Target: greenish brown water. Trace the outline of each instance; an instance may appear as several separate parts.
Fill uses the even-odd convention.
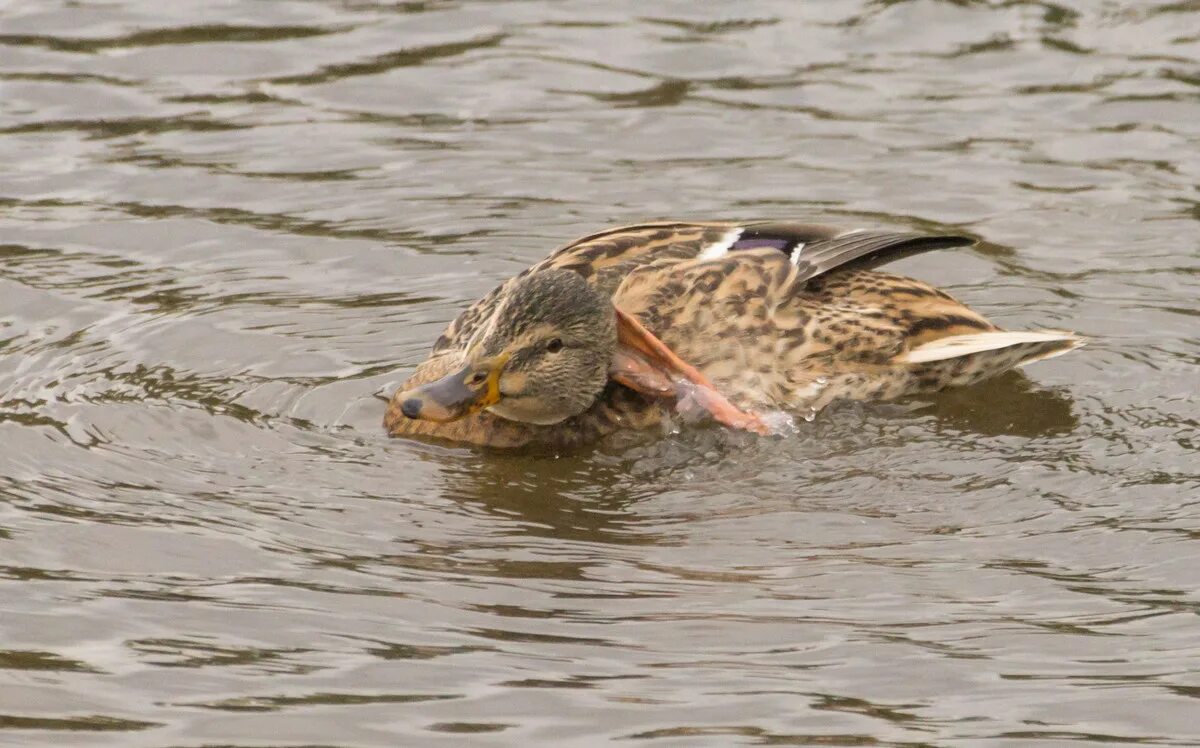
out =
[[[1193,746],[1200,743],[1200,463],[1196,455],[1200,361],[1200,3],[1158,0],[660,3],[488,2],[38,0],[0,3],[0,745],[183,747],[549,745]],[[1072,327],[1097,338],[1092,347],[973,388],[899,406],[831,409],[786,441],[698,430],[559,456],[503,455],[384,438],[379,396],[400,382],[457,310],[563,241],[611,224],[658,218],[814,218],[851,225],[967,231],[985,242],[976,250],[919,256],[895,268],[940,284],[1007,327]]]

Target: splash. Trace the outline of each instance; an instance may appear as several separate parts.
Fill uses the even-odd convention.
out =
[[[794,416],[787,412],[780,410],[775,410],[760,413],[760,417],[768,427],[772,435],[779,436],[796,435],[799,431],[799,427]],[[805,420],[811,421],[812,419],[806,416]]]
[[[820,409],[814,405],[831,382],[826,376],[816,376],[802,389],[793,407],[753,411],[765,425],[770,435],[787,436],[799,433],[798,418],[810,424],[814,421]],[[677,396],[675,411],[681,419],[670,418],[664,426],[666,434],[677,435],[680,430],[680,419],[684,423],[693,423],[711,418],[710,412],[698,403],[695,394],[700,388],[693,382],[681,379],[674,382]],[[772,399],[767,393],[763,392],[750,399],[770,403]]]

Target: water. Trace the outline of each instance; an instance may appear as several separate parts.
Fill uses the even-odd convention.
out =
[[[1200,485],[1197,432],[1200,175],[1200,5],[1188,0],[653,3],[483,2],[41,0],[0,3],[0,744],[69,746],[728,745],[1040,746],[1200,744]],[[856,226],[968,231],[985,241],[978,249],[911,258],[896,268],[943,285],[1005,326],[1073,328],[1096,338],[1091,347],[974,388],[895,405],[833,408],[780,439],[688,427],[562,456],[502,455],[384,438],[380,394],[395,388],[458,309],[567,239],[611,224],[655,218],[818,218]]]

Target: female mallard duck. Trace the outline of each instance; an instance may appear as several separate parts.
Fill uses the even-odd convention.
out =
[[[886,262],[928,250],[972,245],[972,239],[776,222],[710,223],[662,222],[607,230],[574,241],[495,289],[455,319],[411,378],[390,400],[384,423],[390,435],[421,435],[505,448],[536,443],[565,448],[623,428],[645,428],[662,422],[675,409],[708,414],[730,427],[767,432],[760,414],[770,411],[814,412],[836,399],[882,400],[976,382],[1016,366],[1063,353],[1082,344],[1081,337],[1062,331],[1004,332],[944,292],[916,280],[870,270]]]

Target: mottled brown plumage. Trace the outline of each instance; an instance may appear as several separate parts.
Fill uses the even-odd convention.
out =
[[[839,229],[819,224],[758,223],[653,223],[608,230],[572,242],[488,294],[451,323],[426,360],[390,402],[384,422],[391,435],[420,435],[505,448],[534,443],[562,448],[588,442],[619,429],[654,427],[681,404],[708,411],[727,424],[757,429],[754,414],[777,410],[811,413],[838,399],[882,400],[974,382],[1016,366],[1077,348],[1082,339],[1064,331],[1004,332],[944,292],[920,281],[872,270],[875,266],[918,252],[973,244],[966,237]],[[630,324],[647,330],[682,362],[675,366],[630,336]],[[600,361],[613,361],[607,375],[596,373]],[[636,319],[624,323],[616,310]]]

